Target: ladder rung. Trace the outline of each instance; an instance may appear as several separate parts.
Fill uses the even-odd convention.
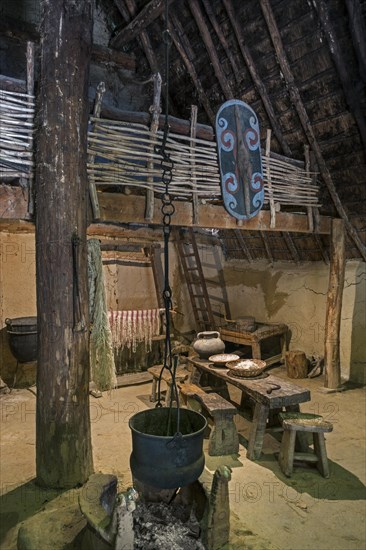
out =
[[[193,257],[196,255],[193,253],[189,253],[187,254],[183,253],[183,257]]]
[[[187,271],[198,271],[197,267],[187,267]]]

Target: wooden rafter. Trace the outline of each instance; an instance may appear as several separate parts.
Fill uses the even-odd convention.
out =
[[[101,118],[134,123],[145,125],[149,125],[151,118],[151,114],[144,112],[127,111],[112,107],[106,104],[102,104]],[[184,135],[190,135],[190,122],[184,119],[180,119],[169,115],[168,119],[170,130],[173,132]],[[196,138],[205,139],[211,141],[214,139],[213,130],[211,126],[198,123],[196,129]],[[160,129],[164,127],[165,119],[164,115],[159,115],[159,127]]]
[[[363,259],[366,261],[366,247],[362,242],[355,229],[349,220],[346,212],[340,200],[334,184],[329,170],[324,159],[321,149],[315,135],[306,110],[295,82],[283,44],[275,18],[270,5],[269,0],[260,0],[261,7],[271,38],[282,73],[289,91],[290,97],[299,117],[302,126],[307,139],[315,155],[321,175],[327,187],[339,215],[344,221],[349,235],[354,242]]]
[[[202,0],[203,5],[207,15],[217,35],[224,50],[233,70],[235,79],[238,83],[240,80],[240,70],[236,62],[231,49],[224,35],[214,14],[211,0]]]
[[[212,125],[215,126],[215,116],[200,80],[194,67],[193,58],[185,44],[183,46],[184,33],[183,28],[177,16],[172,13],[170,15],[170,23],[169,29],[175,46],[181,57],[194,84],[203,107]]]
[[[235,228],[234,232],[241,249],[245,255],[249,263],[253,262],[253,258],[248,246],[247,245],[241,231]]]
[[[292,259],[298,264],[300,261],[300,257],[297,249],[289,232],[283,232],[282,235],[289,250],[291,254]]]
[[[358,127],[364,148],[366,149],[366,119],[362,109],[362,95],[364,95],[364,87],[360,81],[358,84],[350,78],[350,74],[348,69],[334,29],[330,17],[330,11],[327,3],[322,0],[315,0],[313,3],[317,11],[318,16],[326,38],[329,45],[329,49],[333,58],[343,89],[347,103],[354,117]]]
[[[273,265],[274,261],[272,253],[268,242],[268,238],[265,232],[261,231],[260,230],[260,234],[266,253],[266,254],[271,265]]]
[[[319,249],[323,259],[324,263],[329,264],[329,256],[323,244],[320,236],[318,233],[314,233],[313,236],[314,239]]]
[[[149,64],[151,70],[153,74],[159,72],[159,68],[151,43],[150,39],[146,31],[142,30],[139,35],[139,40],[144,51]],[[134,16],[137,8],[134,0],[115,0],[116,5],[121,14],[126,13],[126,6],[131,19]],[[110,43],[112,47],[113,38]],[[113,47],[116,48],[115,42]],[[122,8],[121,4],[125,4]]]
[[[21,22],[12,18],[6,17],[2,17],[0,23],[0,35],[6,36],[13,39],[16,39],[21,42],[33,41],[35,44],[39,43],[39,32],[37,26],[30,23]],[[106,63],[115,65],[119,68],[134,71],[136,64],[134,57],[123,52],[114,50],[98,44],[93,44],[92,49],[92,61],[99,63]]]
[[[223,3],[227,12],[239,45],[239,47],[245,62],[256,88],[262,100],[264,107],[269,119],[273,131],[285,154],[289,156],[292,155],[291,150],[285,138],[278,122],[278,118],[275,113],[264,84],[259,75],[254,61],[248,48],[245,44],[243,34],[238,24],[234,9],[231,0],[223,0]]]
[[[209,29],[208,29],[198,2],[195,0],[188,0],[188,4],[199,30],[214,70],[216,76],[226,99],[226,100],[231,99],[235,96],[221,67],[221,63],[218,57],[216,49],[211,37]]]
[[[129,23],[128,25],[120,29],[110,42],[111,47],[118,49],[140,35],[142,31],[145,31],[148,26],[163,13],[165,5],[165,0],[151,0]],[[175,0],[167,0],[169,5]]]
[[[366,83],[366,27],[362,13],[359,0],[345,0],[346,6],[348,11],[350,28],[353,44],[358,60],[360,74],[364,83]]]

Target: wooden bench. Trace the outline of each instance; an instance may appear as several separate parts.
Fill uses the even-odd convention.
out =
[[[163,365],[156,365],[147,369],[147,371],[153,376],[152,387],[150,398],[150,402],[156,402],[157,398],[157,388],[158,382]],[[172,393],[172,378],[168,369],[164,369],[161,378],[167,385],[167,390],[165,400],[166,405],[170,404]],[[175,376],[177,384],[182,382],[188,378],[191,373],[183,367],[178,367]]]
[[[201,412],[206,412],[213,420],[213,424],[210,435],[208,453],[211,456],[217,456],[235,454],[239,453],[239,439],[235,423],[233,418],[237,411],[236,407],[219,395],[215,393],[211,393],[207,394],[201,387],[191,383],[183,383],[179,385],[182,401],[190,408],[196,409],[195,404],[199,403]]]
[[[279,414],[279,419],[283,428],[283,434],[279,456],[279,464],[282,471],[288,478],[292,476],[294,460],[298,460],[304,462],[315,463],[317,468],[323,477],[329,478],[329,469],[325,443],[324,433],[333,431],[333,425],[318,415],[306,413],[294,413],[288,412]],[[300,433],[312,433],[313,437],[314,450],[313,452],[309,449],[305,452],[295,452],[296,436]]]

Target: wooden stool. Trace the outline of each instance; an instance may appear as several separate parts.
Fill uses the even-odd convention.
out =
[[[294,459],[306,462],[316,463],[317,468],[323,477],[329,478],[329,469],[325,443],[324,433],[333,431],[333,425],[318,415],[298,412],[287,412],[278,414],[284,430],[281,445],[279,456],[279,464],[282,471],[288,478],[292,476]],[[295,452],[295,448],[296,436],[298,432],[308,432],[313,434],[314,452]]]
[[[197,402],[201,407],[213,420],[213,426],[210,433],[208,453],[211,456],[217,456],[235,454],[239,453],[239,440],[236,426],[233,418],[237,411],[236,407],[219,395],[215,393],[208,394],[200,387],[190,383],[184,383],[179,385],[182,398],[189,408],[196,408],[193,402]]]
[[[156,365],[147,369],[147,370],[153,377],[152,388],[151,392],[150,401],[155,402],[157,398],[156,394],[158,381],[163,365]],[[165,399],[165,404],[169,406],[170,402],[172,389],[172,378],[170,372],[166,369],[164,369],[161,379],[165,381],[167,385],[167,391]],[[190,373],[189,371],[182,367],[178,367],[175,374],[176,383],[182,382],[189,377]]]

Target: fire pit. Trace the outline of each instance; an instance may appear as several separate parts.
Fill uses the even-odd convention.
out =
[[[88,548],[100,548],[100,537],[107,543],[106,547],[118,550],[164,550],[168,548],[186,550],[213,550],[222,546],[229,541],[230,520],[229,495],[228,484],[231,478],[231,470],[225,466],[219,466],[213,477],[205,472],[200,479],[178,491],[174,490],[158,491],[153,495],[153,500],[147,499],[131,488],[122,493],[117,494],[117,476],[106,474],[92,474],[80,493],[79,500],[80,508],[87,521],[87,528],[82,546]]]

